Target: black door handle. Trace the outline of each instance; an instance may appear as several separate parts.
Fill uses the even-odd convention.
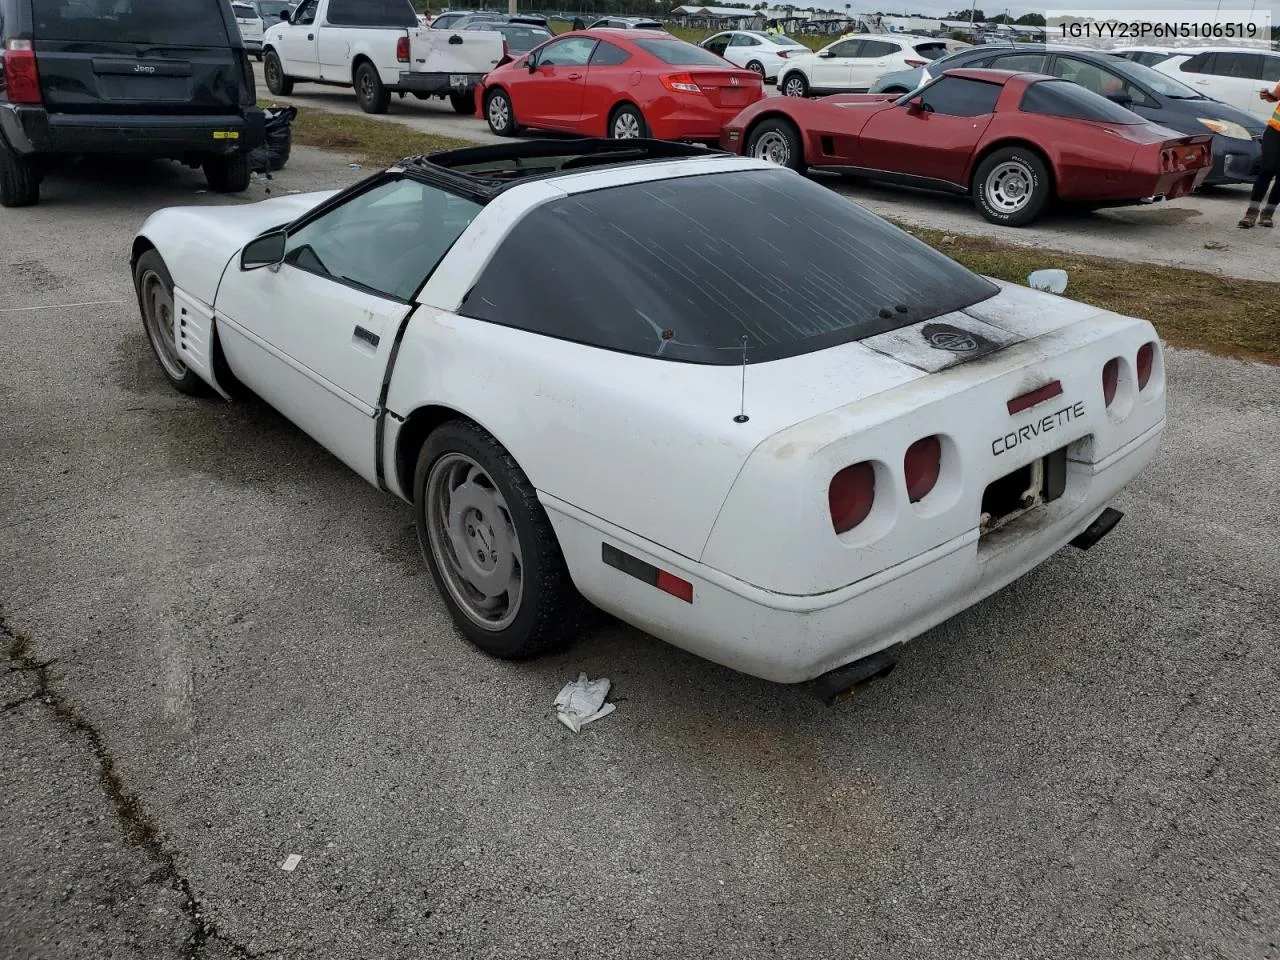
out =
[[[314,34],[308,34],[307,38],[310,42],[310,40],[314,40]]]
[[[380,337],[371,331],[361,326],[356,326],[354,330],[354,338],[368,342],[372,347],[377,347],[380,341]]]

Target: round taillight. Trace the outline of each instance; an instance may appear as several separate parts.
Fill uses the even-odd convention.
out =
[[[875,494],[875,473],[871,462],[863,462],[842,469],[832,478],[829,488],[829,509],[834,530],[838,534],[844,533],[862,523],[871,512]]]
[[[939,477],[941,462],[941,439],[935,435],[918,440],[909,447],[904,458],[904,469],[909,500],[913,503],[920,501],[933,490]]]
[[[1102,373],[1102,381],[1105,406],[1110,407],[1117,393],[1119,379],[1120,363],[1119,358],[1113,358],[1105,364]]]
[[[1136,360],[1136,368],[1137,382],[1139,390],[1145,389],[1150,380],[1153,370],[1155,350],[1155,342],[1148,342],[1139,349]]]

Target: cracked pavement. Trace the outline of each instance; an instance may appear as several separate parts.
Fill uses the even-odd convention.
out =
[[[375,492],[265,406],[185,399],[164,384],[137,320],[127,269],[128,240],[147,212],[170,203],[213,202],[197,173],[154,165],[58,178],[44,206],[0,214],[0,636],[0,950],[2,958],[513,957],[1219,958],[1269,960],[1280,953],[1280,616],[1277,612],[1280,369],[1186,352],[1170,353],[1171,427],[1162,455],[1119,501],[1126,520],[1087,555],[1070,551],[910,645],[892,675],[833,711],[802,694],[719,669],[617,624],[604,624],[574,650],[529,664],[489,661],[457,638],[418,555],[408,507]],[[575,737],[551,718],[554,693],[580,671],[614,679],[618,711]],[[356,176],[335,158],[299,148],[272,190],[336,187]]]

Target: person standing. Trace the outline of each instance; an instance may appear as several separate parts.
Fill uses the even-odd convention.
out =
[[[1280,83],[1272,90],[1259,90],[1259,98],[1269,103],[1277,104],[1264,132],[1261,147],[1261,165],[1259,174],[1253,186],[1249,205],[1245,215],[1237,225],[1243,229],[1251,228],[1257,223],[1264,227],[1274,227],[1273,217],[1280,200]],[[1267,205],[1259,211],[1265,195]],[[1266,196],[1269,185],[1270,195]]]

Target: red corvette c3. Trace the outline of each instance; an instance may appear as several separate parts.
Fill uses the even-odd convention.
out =
[[[839,95],[816,99],[772,97],[748,106],[722,129],[721,148],[805,171],[812,168],[973,196],[978,209],[990,222],[1016,227],[1031,223],[1053,199],[1094,207],[1147,203],[1189,195],[1207,175],[1212,163],[1211,136],[1182,136],[1156,124],[1075,83],[1038,74],[978,69],[955,69],[908,96]]]

